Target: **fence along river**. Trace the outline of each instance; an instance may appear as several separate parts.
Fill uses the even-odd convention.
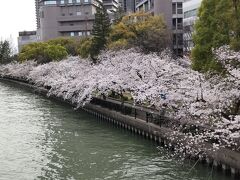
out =
[[[32,179],[79,179],[83,180],[102,179],[111,179],[115,180],[120,179],[144,179],[148,180],[152,179],[167,180],[204,180],[208,179],[221,180],[227,180],[232,178],[223,175],[210,167],[199,165],[194,166],[194,162],[188,161],[180,161],[176,158],[172,158],[167,150],[162,148],[158,148],[158,145],[141,137],[98,120],[94,117],[82,111],[74,111],[71,107],[61,103],[50,100],[42,96],[33,93],[15,84],[0,82],[0,176],[0,180],[11,179],[25,180]]]

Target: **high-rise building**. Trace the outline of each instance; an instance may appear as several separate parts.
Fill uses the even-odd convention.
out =
[[[38,32],[40,36],[42,41],[44,41],[55,38],[63,36],[67,36],[76,37],[86,36],[90,35],[93,27],[94,18],[95,18],[94,14],[96,13],[96,9],[99,5],[99,3],[104,3],[105,7],[107,8],[109,13],[116,11],[118,4],[118,0],[35,0],[36,6],[37,22]]]
[[[171,33],[172,42],[172,46],[174,53],[178,56],[182,56],[183,54],[183,0],[138,0],[136,6],[136,10],[139,11],[149,12],[153,14],[154,15],[161,15],[164,17],[167,27]]]
[[[119,4],[120,2],[122,9],[125,11],[123,12],[130,13],[134,13],[136,9],[136,0],[119,0]]]
[[[184,26],[184,51],[187,52],[191,51],[192,47],[193,49],[194,44],[192,39],[192,35],[194,30],[194,25],[197,19],[197,16],[198,10],[201,4],[202,0],[184,0],[183,6],[184,16],[183,24]]]

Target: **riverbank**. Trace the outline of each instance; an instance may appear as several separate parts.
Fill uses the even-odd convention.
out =
[[[84,106],[83,109],[101,119],[103,119],[109,122],[143,136],[152,140],[156,141],[160,144],[165,146],[172,150],[174,149],[177,153],[189,153],[188,149],[178,150],[182,148],[182,147],[191,148],[193,153],[195,148],[197,153],[187,154],[188,157],[195,159],[202,162],[207,162],[208,164],[212,164],[216,167],[220,167],[224,172],[228,171],[235,176],[239,176],[240,164],[240,153],[224,148],[214,149],[212,144],[208,143],[199,144],[198,148],[194,143],[193,146],[189,146],[189,142],[191,142],[191,139],[187,138],[184,134],[175,132],[168,128],[162,127],[159,126],[150,122],[147,122],[141,119],[132,117],[128,115],[125,115],[120,112],[114,111],[96,104],[89,103]],[[16,79],[12,77],[2,77],[1,81],[8,81],[20,84],[31,89],[40,94],[47,95],[49,89],[37,87],[22,79]],[[58,97],[50,96],[53,98],[65,102],[72,104]],[[202,152],[199,154],[199,147],[201,147]],[[182,144],[181,146],[178,144]]]
[[[95,112],[98,110],[87,106],[94,105],[106,109],[105,115],[111,119],[119,118],[120,125],[129,126],[130,129],[136,128],[136,132],[143,134],[154,139],[163,138],[170,147],[174,146],[176,154],[180,154],[186,157],[191,157],[195,159],[205,159],[210,162],[213,161],[216,166],[220,165],[226,169],[226,163],[229,169],[234,173],[239,170],[240,136],[240,92],[239,69],[229,67],[227,63],[239,61],[239,52],[234,52],[225,47],[214,57],[225,67],[227,72],[225,76],[200,73],[191,69],[190,63],[187,58],[181,59],[173,59],[166,54],[162,53],[161,55],[151,54],[144,54],[133,49],[123,50],[116,52],[103,52],[98,59],[98,63],[94,64],[88,59],[83,59],[79,57],[68,57],[67,59],[57,62],[52,62],[45,64],[38,64],[34,61],[28,61],[21,63],[14,63],[0,66],[0,76],[14,78],[29,83],[38,89],[44,89],[48,97],[54,97],[72,104],[76,109],[88,107],[88,110]],[[131,98],[131,104],[124,102],[124,94]],[[121,102],[110,98],[115,97],[119,98]],[[129,123],[123,120],[130,118]],[[158,134],[154,131],[164,132]],[[162,128],[156,130],[156,127]],[[167,132],[163,131],[167,128]]]

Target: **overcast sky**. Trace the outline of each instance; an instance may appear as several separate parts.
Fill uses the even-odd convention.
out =
[[[17,46],[17,41],[18,33],[19,31],[30,30],[34,30],[36,29],[35,10],[35,0],[0,0],[0,39],[8,39],[12,37],[15,46]]]

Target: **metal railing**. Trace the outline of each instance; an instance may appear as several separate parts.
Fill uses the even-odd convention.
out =
[[[167,127],[169,125],[168,123],[170,122],[168,117],[166,117],[164,108],[159,111],[158,111],[155,109],[146,108],[141,106],[135,106],[131,104],[126,102],[122,102],[118,100],[110,98],[103,99],[101,98],[94,97],[91,102],[92,104],[101,106],[102,107],[109,109],[113,111],[119,112],[125,115],[130,116],[136,119],[140,119],[146,121],[147,123],[151,123],[161,126],[159,127],[163,126]]]

